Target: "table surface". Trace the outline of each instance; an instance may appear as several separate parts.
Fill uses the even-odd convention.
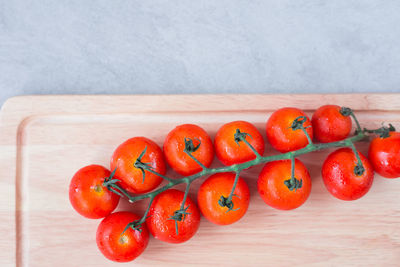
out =
[[[10,96],[25,94],[133,94],[206,93],[325,93],[362,92],[399,92],[400,70],[400,1],[346,0],[329,1],[311,0],[252,1],[236,0],[206,1],[202,0],[166,1],[159,0],[137,1],[51,1],[15,0],[11,1],[0,1],[0,105]]]

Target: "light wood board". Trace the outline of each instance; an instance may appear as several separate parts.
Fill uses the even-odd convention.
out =
[[[112,266],[125,265],[110,262],[101,255],[96,246],[95,233],[99,220],[89,220],[78,215],[71,207],[68,198],[68,188],[71,177],[80,167],[94,163],[109,167],[109,159],[114,149],[123,141],[133,136],[145,136],[154,140],[161,146],[166,135],[174,126],[185,123],[195,123],[205,128],[212,137],[222,124],[235,120],[246,120],[255,124],[265,137],[265,122],[272,111],[285,106],[293,106],[306,110],[309,115],[320,105],[331,103],[354,108],[363,127],[379,127],[381,122],[390,122],[400,129],[400,94],[349,95],[204,95],[56,96],[23,96],[10,99],[2,106],[0,133],[0,266]],[[360,200],[348,202],[335,199],[326,190],[321,180],[320,167],[330,150],[299,157],[311,172],[313,185],[310,199],[301,207],[292,211],[279,211],[264,205],[256,190],[256,180],[261,166],[250,169],[242,175],[249,185],[251,192],[250,208],[244,218],[235,224],[228,226],[213,225],[203,218],[197,235],[187,242],[179,245],[167,244],[151,238],[148,249],[130,265],[169,265],[270,266],[309,265],[332,266],[400,266],[400,179],[385,179],[376,175],[374,183],[369,193]],[[123,200],[118,208],[141,213],[146,202],[130,205]],[[195,199],[197,189],[202,181],[197,181],[192,187],[190,196]],[[357,145],[362,152],[367,153],[366,143]],[[266,155],[276,153],[267,144]],[[214,166],[219,164],[215,158]]]

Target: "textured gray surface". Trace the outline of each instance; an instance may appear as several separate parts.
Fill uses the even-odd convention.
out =
[[[10,96],[25,94],[73,94],[122,93],[126,94],[149,93],[234,93],[238,92],[255,93],[296,93],[319,92],[325,93],[358,92],[400,92],[400,0],[332,0],[270,0],[260,1],[244,0],[240,1],[230,0],[130,1],[108,0],[102,1],[0,0],[0,104]]]

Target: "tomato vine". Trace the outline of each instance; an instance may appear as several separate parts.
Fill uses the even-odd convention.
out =
[[[143,183],[146,177],[146,172],[154,174],[166,180],[167,184],[160,188],[148,193],[134,196],[118,184],[120,180],[113,178],[115,173],[116,169],[104,181],[103,185],[116,194],[126,197],[132,203],[149,198],[148,207],[141,218],[129,223],[126,227],[124,231],[130,228],[141,231],[141,225],[145,222],[154,199],[159,194],[179,184],[186,184],[184,196],[180,209],[175,211],[170,219],[175,221],[176,231],[178,235],[178,222],[186,219],[188,206],[184,207],[192,182],[199,178],[213,174],[227,172],[231,172],[236,174],[232,189],[228,197],[221,196],[221,198],[218,202],[221,207],[227,207],[227,212],[235,210],[232,199],[239,177],[241,171],[250,167],[264,163],[281,160],[291,160],[291,178],[283,182],[290,191],[298,189],[302,187],[302,180],[295,177],[295,158],[301,155],[329,148],[349,147],[356,156],[358,163],[354,169],[354,175],[362,175],[365,170],[359,154],[355,147],[354,143],[367,138],[370,133],[379,134],[384,137],[390,131],[394,131],[394,127],[391,125],[374,130],[362,129],[354,113],[350,108],[342,107],[340,113],[345,116],[351,116],[356,125],[356,130],[354,135],[343,140],[329,143],[315,143],[313,142],[304,125],[307,120],[306,116],[299,116],[293,122],[290,128],[294,131],[303,131],[306,136],[308,141],[308,145],[301,149],[281,154],[269,156],[261,156],[254,147],[245,138],[253,138],[249,133],[241,132],[238,128],[232,137],[238,145],[244,144],[250,148],[256,156],[255,159],[243,163],[217,168],[208,168],[192,155],[201,145],[200,140],[196,140],[200,143],[195,146],[192,139],[188,138],[184,139],[185,147],[184,152],[198,164],[202,169],[201,171],[192,175],[177,179],[173,179],[157,172],[148,163],[141,161],[146,152],[146,147],[134,163],[134,166],[143,173]]]

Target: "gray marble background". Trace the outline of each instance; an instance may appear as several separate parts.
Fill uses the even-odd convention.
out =
[[[8,97],[25,94],[127,94],[216,93],[286,93],[400,92],[400,0],[267,0],[263,1],[249,0],[182,0],[178,1],[156,0],[125,1],[117,0],[92,1],[76,0],[0,0],[0,106]]]

